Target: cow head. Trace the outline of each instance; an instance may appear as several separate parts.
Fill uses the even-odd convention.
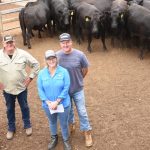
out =
[[[119,12],[118,8],[117,10],[113,10],[111,13],[111,17],[112,21],[111,25],[112,29],[116,29],[118,24]]]
[[[69,12],[68,8],[64,7],[63,9],[63,7],[57,11],[57,15],[58,19],[60,25],[64,26],[69,24]]]
[[[97,21],[93,19],[93,18],[89,16],[85,16],[85,23],[87,27],[88,25],[88,27],[92,32],[93,34],[98,32],[98,26]]]
[[[124,26],[125,23],[125,19],[126,11],[122,12],[117,12],[111,13],[111,22],[112,20],[111,24],[111,28],[113,29],[117,29],[119,25]]]
[[[70,13],[68,8],[64,8],[63,14],[64,24],[67,25],[69,24],[69,19]]]
[[[100,11],[96,11],[92,14],[90,15],[92,16],[85,16],[85,20],[86,24],[89,24],[90,26],[91,31],[93,34],[97,34],[98,32],[98,25],[100,21],[101,16],[99,12]]]
[[[112,29],[117,29],[119,23],[120,24],[121,22],[121,25],[124,21],[124,15],[127,9],[127,2],[123,0],[121,1],[119,1],[115,0],[112,5],[111,10],[111,18],[112,22],[111,25]]]

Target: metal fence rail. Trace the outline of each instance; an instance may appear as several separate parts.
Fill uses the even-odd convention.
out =
[[[0,6],[3,5],[14,3],[26,1],[28,0],[16,0],[14,1],[4,2],[0,3]]]
[[[16,13],[20,12],[20,11],[24,6],[19,7],[19,6],[18,7],[18,8],[9,9],[0,11],[0,33],[2,33],[2,32],[18,28],[21,26],[17,25],[19,26],[13,26],[11,25],[7,28],[4,27],[4,24],[14,22],[19,20],[19,19],[18,15],[17,17],[13,17],[6,19],[3,18],[4,15]],[[16,0],[14,1],[7,2],[3,3],[0,3],[0,6],[11,4],[14,4],[15,2],[18,6],[20,4],[17,4],[18,3],[22,3],[26,2],[25,3],[29,2],[29,0]]]

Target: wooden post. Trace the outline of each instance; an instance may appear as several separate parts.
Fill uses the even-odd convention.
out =
[[[0,11],[0,33],[4,32],[3,31],[3,26],[2,19],[2,15]]]

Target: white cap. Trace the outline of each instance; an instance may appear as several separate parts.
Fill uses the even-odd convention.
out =
[[[50,57],[56,57],[56,55],[54,51],[52,50],[47,50],[45,53],[45,57],[46,59]]]
[[[3,42],[15,41],[13,36],[9,35],[5,35],[3,38]]]

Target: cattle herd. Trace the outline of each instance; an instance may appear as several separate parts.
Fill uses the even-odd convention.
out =
[[[122,46],[123,47],[134,43],[140,47],[140,52],[139,56],[142,60],[145,50],[149,48],[148,45],[150,38],[150,0],[38,0],[34,2],[28,2],[24,8],[20,11],[19,15],[19,19],[22,32],[23,40],[24,45],[26,45],[31,48],[30,38],[34,36],[32,30],[38,30],[38,35],[41,39],[41,31],[48,32],[50,36],[58,32],[69,32],[75,35],[75,36],[79,45],[86,35],[88,42],[87,50],[90,52],[92,51],[91,43],[93,38],[101,38],[102,43],[104,52],[107,48],[105,41],[106,36],[110,36],[112,45],[114,47],[116,39],[119,39]],[[134,40],[136,42],[130,42]]]

